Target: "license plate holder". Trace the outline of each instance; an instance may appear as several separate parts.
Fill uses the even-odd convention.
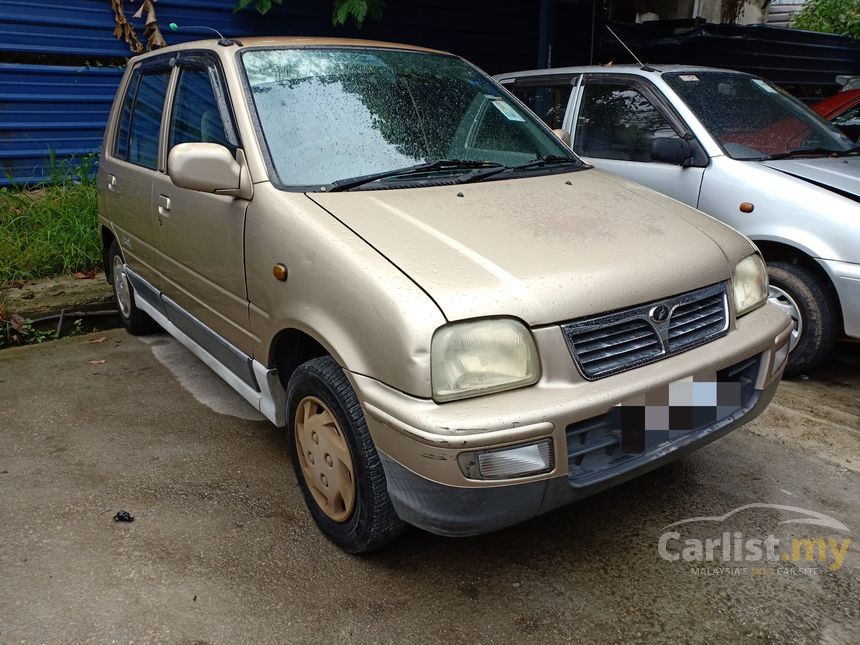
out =
[[[717,382],[715,373],[707,373],[688,377],[648,391],[644,394],[617,405],[611,411],[611,430],[621,436],[621,449],[626,453],[639,454],[647,452],[690,433],[710,426],[737,408],[740,403],[740,382]]]

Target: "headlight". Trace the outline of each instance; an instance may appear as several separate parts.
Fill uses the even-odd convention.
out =
[[[732,281],[734,301],[737,317],[763,304],[767,298],[768,290],[768,277],[764,262],[756,253],[743,259],[736,265]]]
[[[540,378],[540,368],[536,348],[531,333],[522,323],[512,319],[500,318],[450,324],[437,330],[433,337],[431,347],[431,380],[434,399],[441,402],[492,393],[533,384]]]

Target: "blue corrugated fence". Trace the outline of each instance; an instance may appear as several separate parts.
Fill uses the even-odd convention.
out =
[[[122,69],[102,67],[83,68],[14,64],[0,64],[0,166],[3,170],[2,185],[36,183],[50,173],[49,161],[52,150],[60,160],[78,157],[95,152],[100,144],[109,110],[122,74]]]
[[[360,33],[349,26],[331,27],[331,0],[288,0],[264,17],[253,11],[231,12],[236,0],[160,0],[155,4],[158,21],[169,44],[213,37],[208,31],[170,32],[167,26],[173,21],[181,26],[207,25],[235,38],[255,34],[350,36],[405,42],[453,51],[494,72],[533,66],[537,42],[537,3],[533,0],[469,0],[397,0],[386,5],[383,23],[367,22]],[[37,183],[47,176],[51,150],[61,160],[95,152],[100,144],[105,122],[122,70],[108,67],[69,67],[0,63],[0,186],[14,183]],[[101,57],[122,58],[130,55],[128,45],[113,38],[114,18],[110,0],[0,0],[0,56],[27,57],[73,57],[94,66]],[[126,0],[125,11],[130,18],[141,4]],[[134,20],[139,39],[144,40],[142,20]]]

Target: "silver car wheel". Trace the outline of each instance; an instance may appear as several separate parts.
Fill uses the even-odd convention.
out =
[[[798,305],[794,299],[784,290],[771,284],[769,287],[768,298],[769,302],[779,307],[793,319],[795,326],[791,333],[789,348],[790,352],[794,350],[798,343],[803,330],[803,322]]]
[[[113,259],[112,271],[114,288],[118,305],[121,313],[125,318],[129,318],[131,314],[131,292],[126,274],[124,270],[124,264],[121,257],[117,255]]]

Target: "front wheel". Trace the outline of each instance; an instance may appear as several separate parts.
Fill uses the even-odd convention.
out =
[[[791,336],[789,362],[785,372],[786,376],[795,375],[811,368],[823,361],[833,348],[837,333],[836,305],[828,292],[827,287],[817,275],[803,266],[787,262],[774,261],[767,264],[770,284],[768,301],[782,308],[793,319],[795,326]]]
[[[311,359],[296,369],[289,381],[287,407],[292,462],[308,508],[317,525],[328,538],[348,552],[361,553],[381,547],[396,538],[404,530],[404,524],[397,516],[388,495],[383,467],[368,430],[359,401],[341,367],[329,356]]]

